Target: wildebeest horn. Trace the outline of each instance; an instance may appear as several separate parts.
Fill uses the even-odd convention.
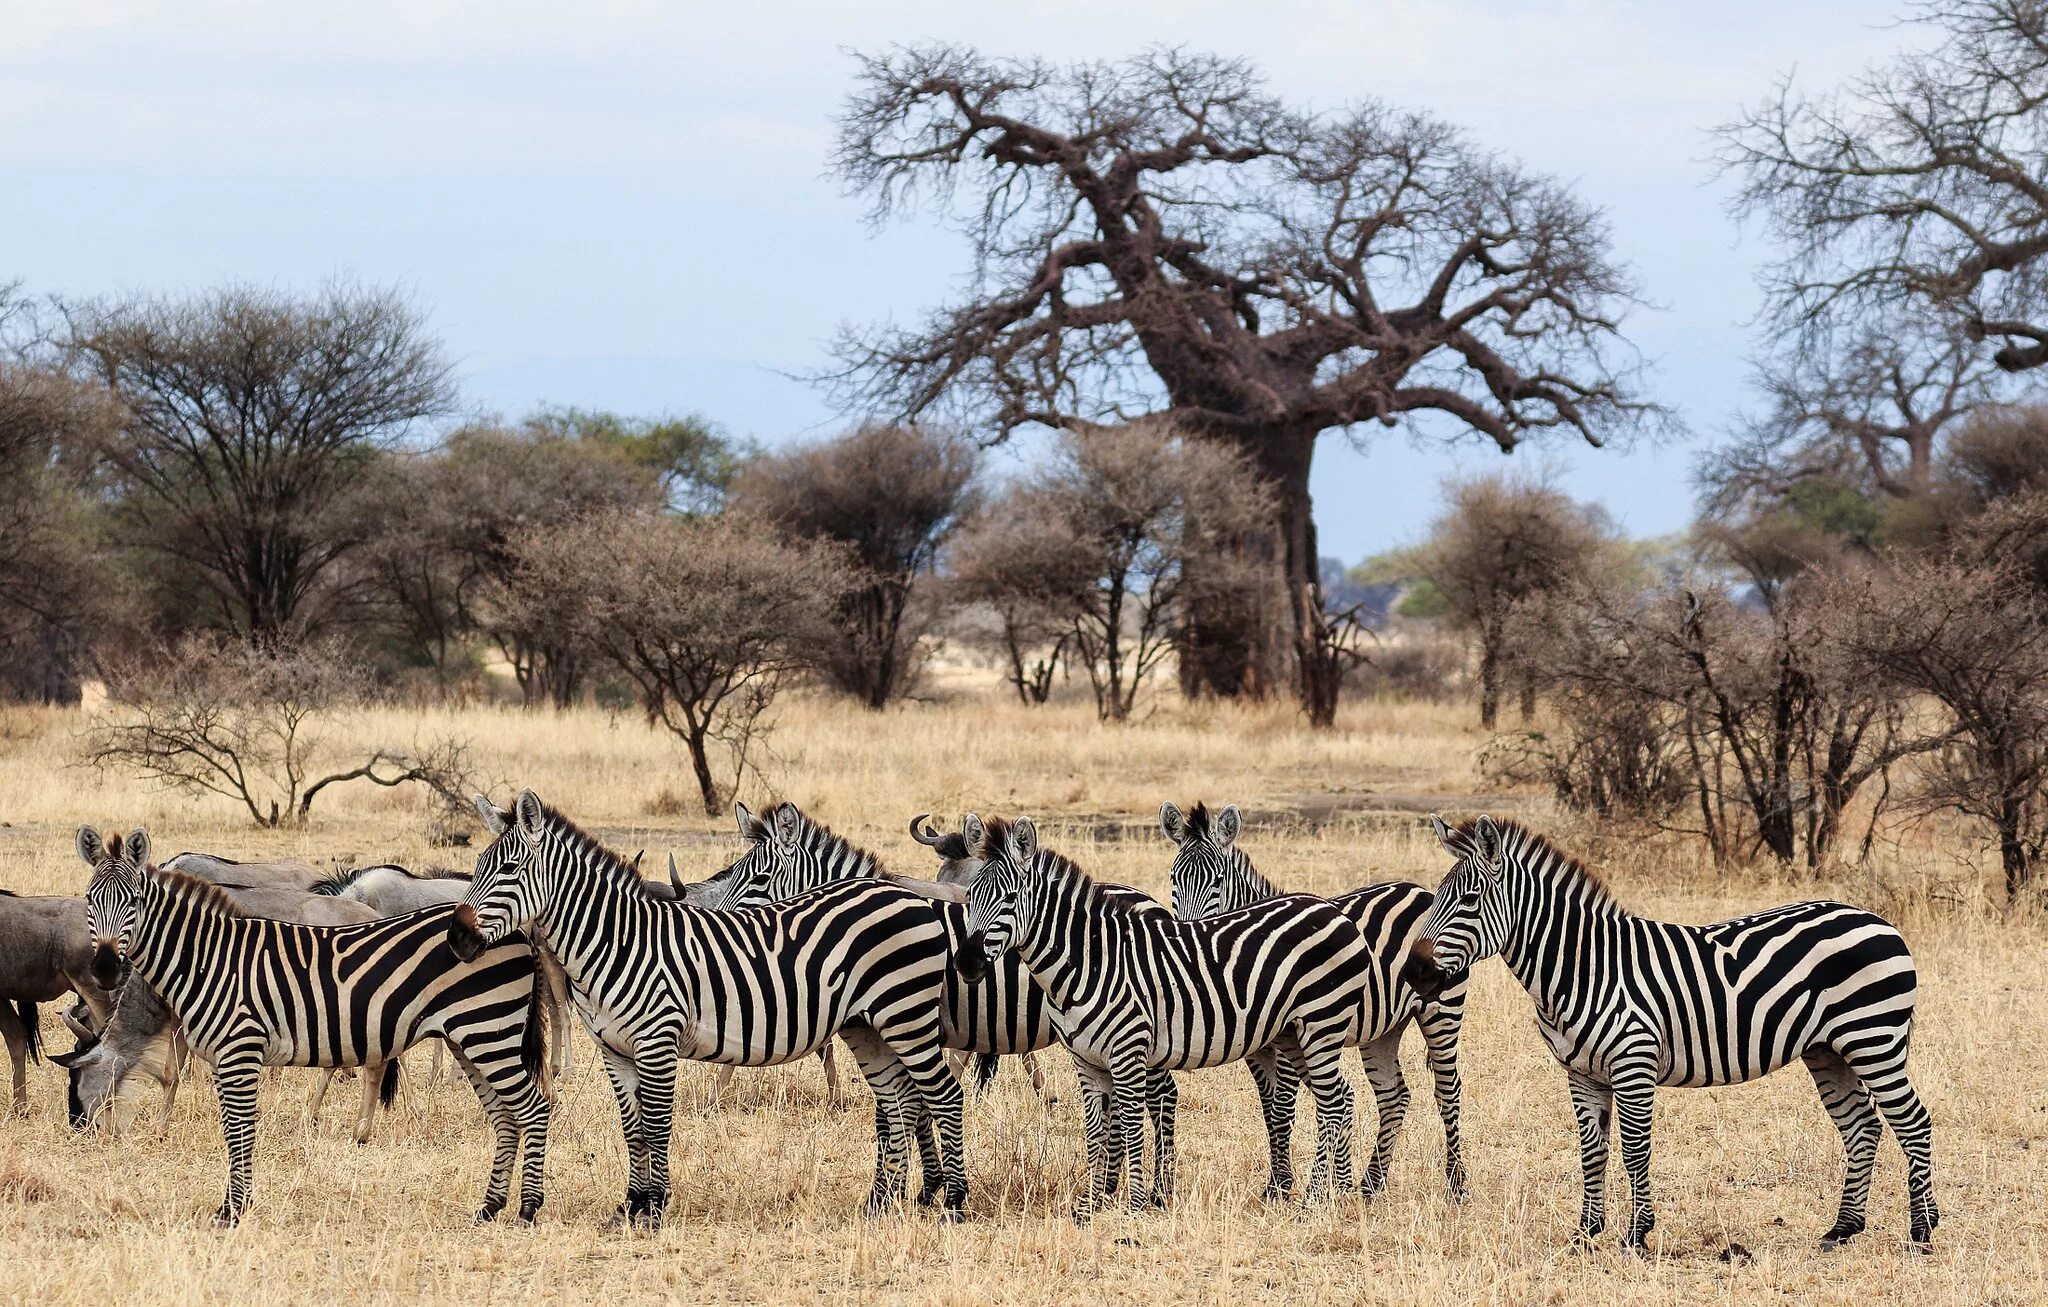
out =
[[[667,856],[667,863],[669,882],[679,895],[685,891],[685,884],[681,877],[674,853],[670,851]]]
[[[936,847],[943,837],[930,822],[930,813],[916,815],[911,821],[909,829],[914,839],[919,843],[928,847]],[[922,823],[923,829],[919,830]]]

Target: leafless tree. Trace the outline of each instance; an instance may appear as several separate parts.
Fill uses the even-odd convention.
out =
[[[824,667],[836,687],[877,710],[910,690],[918,671],[918,645],[925,624],[909,620],[914,587],[934,570],[940,550],[974,507],[979,449],[957,433],[940,427],[870,423],[842,436],[757,458],[736,478],[731,508],[766,521],[787,536],[841,542],[862,575],[859,583],[842,601],[837,615],[843,636]]]
[[[1080,432],[1154,413],[1244,454],[1267,493],[1268,517],[1238,537],[1232,553],[1268,575],[1250,598],[1228,585],[1189,605],[1181,641],[1183,686],[1194,692],[1265,695],[1292,684],[1315,725],[1329,725],[1335,706],[1308,479],[1319,434],[1412,415],[1435,432],[1474,432],[1509,450],[1532,434],[1561,429],[1598,444],[1645,416],[1614,356],[1634,285],[1612,255],[1604,221],[1559,182],[1518,169],[1436,119],[1370,102],[1325,115],[1283,105],[1245,63],[1162,49],[1121,62],[1066,65],[987,58],[968,48],[930,45],[866,58],[840,126],[836,170],[873,202],[876,221],[929,200],[958,214],[974,252],[972,290],[915,326],[849,333],[838,345],[845,368],[832,378],[851,407],[916,416],[956,402],[1001,434],[1034,423]]]
[[[360,538],[336,507],[372,455],[401,441],[421,419],[446,411],[452,397],[447,365],[416,311],[394,293],[334,284],[310,299],[235,286],[184,298],[84,304],[69,307],[69,348],[83,370],[109,387],[123,403],[123,420],[98,451],[117,483],[120,540],[196,577],[213,611],[198,617],[260,644],[293,638],[320,624],[322,587]]]
[[[173,790],[221,795],[240,803],[259,826],[306,823],[315,797],[331,786],[361,779],[384,787],[423,783],[445,801],[470,793],[467,745],[449,737],[406,748],[379,747],[364,755],[336,758],[326,741],[338,716],[364,703],[366,679],[359,665],[335,645],[293,642],[252,645],[196,634],[111,672],[109,707],[89,730],[86,758],[93,766],[131,772]]]
[[[115,407],[98,387],[82,384],[37,360],[24,341],[12,340],[6,331],[19,303],[9,288],[0,286],[0,695],[50,701],[75,701],[87,654],[86,637],[105,607],[94,558],[98,536],[89,490],[91,461],[85,456],[116,417]]]
[[[2048,6],[2040,0],[1934,0],[1916,7],[1913,20],[1940,34],[1934,48],[1901,56],[1830,91],[1803,94],[1786,78],[1775,95],[1720,130],[1722,161],[1741,177],[1736,211],[1763,218],[1788,250],[1767,281],[1775,322],[1786,333],[1837,330],[1842,324],[1947,317],[1971,337],[1988,343],[1993,365],[2011,373],[2048,364],[2048,280],[2042,274],[2048,244]]]
[[[350,564],[362,583],[372,619],[393,631],[409,654],[433,670],[444,691],[460,676],[470,640],[480,631],[494,643],[510,665],[525,702],[569,706],[582,688],[582,673],[575,648],[549,638],[560,623],[526,624],[532,605],[515,613],[491,607],[487,597],[510,578],[518,563],[513,541],[524,531],[602,511],[652,508],[676,495],[644,461],[623,455],[612,442],[565,435],[535,420],[511,427],[488,424],[458,429],[437,451],[392,456],[367,469],[354,498],[365,543]]]
[[[1063,661],[1071,654],[1074,619],[1083,605],[1089,582],[1086,554],[1060,532],[1048,530],[1032,508],[1037,496],[1025,489],[1004,494],[969,519],[949,553],[952,583],[948,592],[956,605],[983,605],[995,616],[997,649],[1005,661],[1005,677],[1026,707],[1046,703]]]
[[[1983,823],[1999,853],[2006,895],[2015,902],[2032,883],[2048,837],[2048,600],[2017,564],[1999,556],[1992,537],[1945,557],[1901,556],[1892,569],[1840,580],[1842,610],[1856,617],[1843,633],[1853,656],[1865,673],[1940,703],[1948,715],[1921,767],[1921,786],[1909,801],[1923,811],[1950,810]],[[2037,501],[2026,510],[2035,535],[2048,520],[2048,504]]]
[[[833,609],[855,580],[841,548],[783,539],[763,524],[730,513],[695,519],[662,514],[611,512],[535,528],[514,543],[518,562],[501,601],[529,625],[566,644],[580,645],[633,680],[648,714],[684,741],[707,815],[718,815],[727,792],[714,775],[711,750],[718,746],[730,755],[736,777],[743,773],[766,711],[792,672],[815,666],[834,636]]]
[[[1492,475],[1451,481],[1446,488],[1447,509],[1436,519],[1415,563],[1421,573],[1436,589],[1456,623],[1471,633],[1478,646],[1481,724],[1488,731],[1496,727],[1500,695],[1514,654],[1509,642],[1517,615],[1542,596],[1586,579],[1599,552],[1613,531],[1598,507],[1578,503],[1548,484],[1522,477]]]

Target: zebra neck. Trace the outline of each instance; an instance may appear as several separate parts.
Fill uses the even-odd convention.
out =
[[[1631,918],[1598,884],[1568,869],[1550,868],[1538,870],[1511,862],[1508,874],[1508,924],[1500,956],[1528,992],[1547,1005],[1555,1006],[1554,1000],[1569,999],[1581,989],[1582,965],[1588,952],[1601,950],[1615,936],[1626,931]]]
[[[192,988],[197,973],[194,943],[195,928],[200,924],[201,910],[194,904],[176,899],[145,881],[126,961],[138,975],[177,1009]]]
[[[842,880],[879,877],[882,873],[878,858],[837,836],[829,836],[810,848],[805,875],[791,887],[791,894],[807,892]]]
[[[1247,855],[1236,852],[1233,879],[1238,883],[1238,894],[1232,908],[1247,906],[1278,896],[1282,892],[1257,870]]]
[[[1104,904],[1097,902],[1092,883],[1075,868],[1061,867],[1036,877],[1034,886],[1019,895],[1015,942],[1017,955],[1056,1006],[1060,1006],[1111,957],[1107,938],[1114,928]]]
[[[653,903],[607,869],[565,850],[560,856],[553,892],[541,903],[529,927],[545,940],[573,987],[587,993],[591,986],[586,981],[601,970],[623,948],[636,947],[642,933],[637,924],[645,905]],[[698,910],[681,904],[667,905],[688,913]]]

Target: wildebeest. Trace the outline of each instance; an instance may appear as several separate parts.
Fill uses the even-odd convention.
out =
[[[86,905],[82,898],[51,896],[22,896],[0,889],[0,1037],[6,1044],[12,1071],[12,1110],[20,1114],[27,1111],[26,1064],[41,1057],[39,1004],[53,1001],[72,991],[87,1005],[94,1026],[104,1025],[113,1007],[113,994],[92,979],[92,947],[86,929]]]
[[[263,862],[243,862],[210,854],[186,851],[158,864],[161,870],[178,872],[229,888],[260,888],[283,889],[310,892],[329,875],[303,860],[291,859]]]
[[[132,1121],[144,1083],[153,1079],[165,1090],[164,1116],[170,1116],[186,1051],[176,1017],[148,985],[131,976],[120,986],[111,1018],[97,1037],[81,1039],[71,1052],[50,1059],[69,1071],[68,1112],[73,1125],[80,1128],[105,1112],[112,1112],[111,1124],[121,1129]],[[227,888],[226,892],[247,916],[311,925],[334,926],[377,920],[379,913],[361,903],[294,890]],[[358,1144],[368,1139],[380,1091],[387,1106],[396,1086],[396,1065],[368,1067],[353,1133]],[[323,1068],[310,1100],[310,1112],[317,1116],[336,1074],[336,1068]],[[86,937],[82,915],[78,924],[82,939]]]

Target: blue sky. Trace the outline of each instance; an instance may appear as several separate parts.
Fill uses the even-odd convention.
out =
[[[1706,132],[1795,68],[1802,85],[1830,85],[1916,37],[1891,25],[1899,5],[1836,3],[1371,3],[633,4],[432,0],[317,5],[189,0],[0,0],[0,278],[67,295],[186,289],[229,279],[306,288],[336,274],[405,287],[428,311],[476,408],[515,414],[544,401],[646,413],[698,411],[766,444],[839,425],[817,391],[787,376],[816,366],[837,324],[913,315],[955,286],[967,263],[960,241],[932,224],[872,230],[823,169],[835,110],[852,83],[847,49],[918,40],[966,40],[994,53],[1112,59],[1161,41],[1251,58],[1286,97],[1325,107],[1368,95],[1441,114],[1487,145],[1569,180],[1611,216],[1618,253],[1635,267],[1656,307],[1633,317],[1628,332],[1653,365],[1648,388],[1681,415],[1692,438],[1625,454],[1559,445],[1520,451],[1639,535],[1679,530],[1690,517],[1696,443],[1719,438],[1745,399],[1754,269],[1770,250],[1727,218]],[[1324,552],[1350,560],[1418,537],[1446,473],[1502,466],[1491,446],[1470,440],[1447,447],[1376,429],[1360,447],[1326,436],[1314,485]]]

